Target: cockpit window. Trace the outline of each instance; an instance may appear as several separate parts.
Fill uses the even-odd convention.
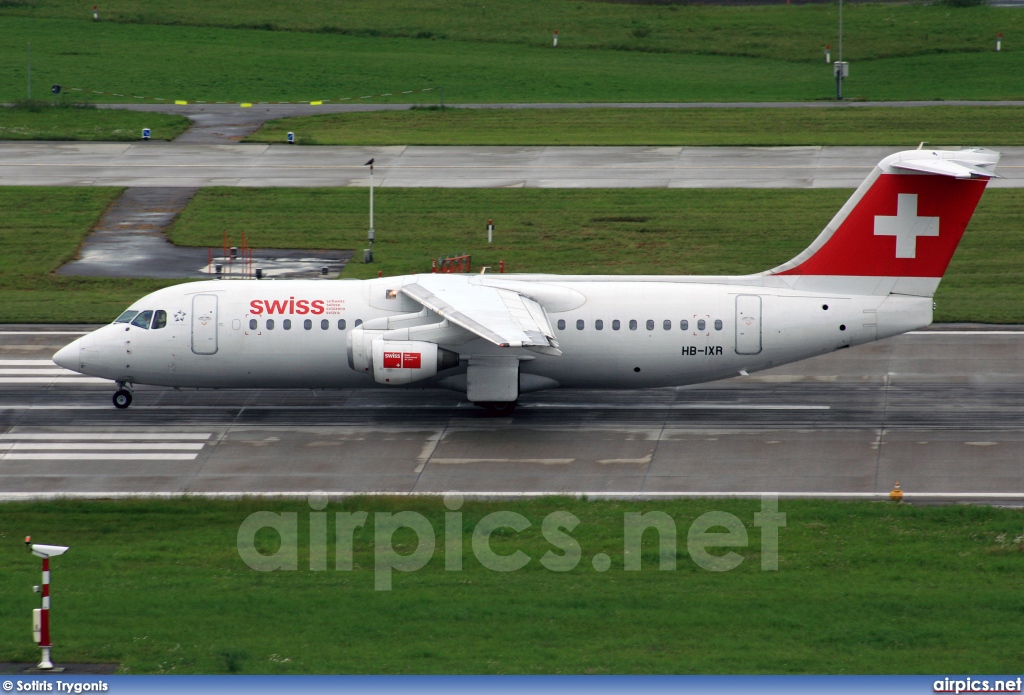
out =
[[[162,310],[157,310],[154,315],[154,319],[151,328],[154,329],[159,329],[165,327],[167,322],[167,315],[166,311]]]
[[[143,328],[148,329],[153,315],[153,311],[148,310],[140,313],[131,321],[131,325]]]
[[[126,311],[115,320],[114,323],[129,323],[140,312],[133,310]]]

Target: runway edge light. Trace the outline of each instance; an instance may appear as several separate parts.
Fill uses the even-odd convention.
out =
[[[890,500],[896,502],[901,502],[903,498],[903,492],[901,488],[900,483],[897,481],[889,495]]]

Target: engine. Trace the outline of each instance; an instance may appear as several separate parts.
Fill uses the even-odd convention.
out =
[[[372,372],[374,379],[377,383],[391,385],[401,385],[415,382],[435,376],[438,372],[458,366],[459,362],[459,354],[425,341],[402,341],[386,340],[367,330],[361,335],[353,335],[349,347],[349,358],[350,366],[357,371]]]

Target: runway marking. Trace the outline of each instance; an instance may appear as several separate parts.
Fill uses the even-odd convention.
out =
[[[1024,337],[1024,331],[989,330],[934,330],[926,331],[920,330],[907,332],[906,335],[916,335],[939,336],[962,335],[978,336],[979,335],[1002,335],[1000,336],[1010,335]]]
[[[43,501],[61,499],[175,499],[183,498],[236,499],[248,497],[307,500],[311,494],[322,494],[336,498],[385,496],[389,497],[442,498],[451,491],[413,491],[390,490],[368,491],[325,491],[321,489],[306,491],[233,491],[209,492],[200,491],[150,492],[97,491],[89,492],[0,492],[0,502],[25,501]],[[682,491],[641,492],[637,491],[570,491],[547,490],[537,491],[459,491],[465,499],[531,499],[550,497],[625,500],[707,498],[712,499],[759,499],[769,495],[784,499],[888,499],[889,492],[787,492],[765,491],[760,492]],[[904,491],[904,500],[991,500],[1024,501],[1024,492],[1001,493],[985,492],[922,492],[914,493]]]
[[[0,360],[0,366],[37,366],[56,367],[55,363],[51,360],[13,359],[11,360]]]
[[[84,335],[91,331],[80,331],[0,331],[0,335]]]
[[[73,440],[164,440],[199,439],[206,440],[211,437],[213,433],[193,433],[189,432],[175,433],[153,432],[83,432],[81,433],[7,433],[0,436],[0,441],[13,440],[52,440],[56,439]]]
[[[431,458],[429,463],[444,465],[461,465],[485,463],[514,464],[564,465],[568,465],[574,463],[576,459],[572,458]]]
[[[91,443],[79,442],[69,443],[65,442],[55,443],[11,442],[0,441],[0,450],[16,451],[31,450],[52,450],[56,451],[65,450],[109,450],[113,451],[126,450],[130,451],[163,450],[180,450],[195,451],[200,450],[206,445],[202,443],[180,443],[176,442],[158,443],[135,442],[129,443]]]
[[[7,453],[0,457],[0,461],[23,460],[95,460],[116,461],[139,460],[194,460],[199,453],[186,454],[182,453]]]
[[[67,375],[67,376],[33,377],[4,377],[0,376],[0,384],[9,384],[13,385],[22,384],[26,385],[31,384],[114,384],[112,380],[91,377]]]
[[[831,410],[831,406],[823,405],[720,404],[710,403],[668,404],[580,404],[567,403],[545,403],[519,404],[518,409],[538,409],[571,408],[578,410],[616,410],[626,408],[633,410],[746,410],[801,411],[820,411]],[[318,405],[287,406],[219,405],[198,405],[132,406],[131,410],[175,410],[276,411],[314,410],[321,411],[352,411],[405,409],[422,410],[476,409],[472,404],[432,405],[361,405],[326,406]],[[54,405],[0,404],[0,410],[109,410],[114,406],[108,405]]]
[[[27,433],[7,433],[0,436],[0,463],[15,461],[187,461],[196,459],[212,433],[174,432],[31,432]]]
[[[70,370],[57,367],[50,363],[49,368],[11,368],[0,367],[0,375],[10,376],[21,375],[52,375],[56,376],[67,375],[79,376]]]

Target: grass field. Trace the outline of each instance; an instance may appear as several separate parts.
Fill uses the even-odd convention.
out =
[[[343,275],[350,277],[372,277],[380,271],[390,275],[429,271],[431,257],[465,251],[472,254],[474,267],[499,265],[505,259],[509,272],[652,274],[724,274],[757,272],[787,261],[808,245],[847,199],[849,190],[670,190],[648,189],[605,190],[385,189],[377,190],[375,264],[350,263]],[[202,246],[219,244],[224,228],[237,239],[243,229],[255,246],[274,247],[294,245],[312,248],[365,248],[367,191],[356,189],[263,189],[209,188],[201,190],[169,232],[176,244]],[[1006,189],[987,191],[937,293],[936,321],[1024,322],[1024,309],[1018,300],[1024,290],[1024,247],[1020,244],[1024,190]],[[488,248],[485,229],[488,218],[496,221],[495,243]]]
[[[446,102],[712,101],[832,99],[835,85],[820,50],[835,38],[829,7],[686,8],[675,10],[582,2],[579,6],[599,9],[608,30],[625,31],[617,12],[695,15],[679,23],[681,37],[696,25],[719,50],[698,43],[688,47],[674,35],[668,41],[681,50],[626,50],[603,39],[578,44],[568,37],[558,50],[547,47],[547,27],[535,43],[464,41],[459,29],[436,30],[431,38],[403,38],[386,29],[351,29],[352,33],[283,31],[137,23],[116,23],[47,17],[70,12],[27,2],[0,7],[0,101],[26,98],[27,43],[32,41],[34,95],[43,96],[51,83],[111,93],[91,96],[99,101],[130,102],[134,96],[233,102],[336,100],[443,85]],[[953,9],[916,6],[853,5],[846,23],[845,57],[853,64],[843,94],[862,99],[1024,99],[1024,83],[1007,77],[1024,72],[1024,51],[1012,49],[1012,26],[1024,24],[1023,14],[992,8]],[[888,48],[873,48],[854,37],[858,12],[875,13],[882,26],[863,31]],[[257,9],[233,2],[239,22],[259,25]],[[195,23],[213,19],[195,2],[179,4]],[[387,96],[390,101],[437,103],[433,94]],[[738,50],[738,42],[759,33],[757,50]],[[1007,37],[1003,53],[990,50],[997,29]],[[816,26],[796,38],[800,46],[786,44],[805,20]],[[437,20],[457,23],[464,12],[436,12]],[[514,35],[523,23],[507,22],[503,28]],[[536,6],[575,7],[572,3],[548,2]],[[393,15],[378,8],[371,15],[381,18]],[[400,20],[417,23],[417,11]],[[282,4],[279,11],[301,14]]]
[[[741,109],[417,109],[412,111],[338,114],[281,119],[269,122],[246,140],[258,142],[283,142],[289,131],[295,132],[299,144],[336,145],[694,145],[706,146],[865,145],[911,146],[923,140],[934,146],[975,144],[1024,145],[1024,107],[945,107],[941,106],[903,109],[863,107],[840,109],[829,108]]]
[[[0,323],[29,322],[51,323],[110,321],[141,295],[172,283],[144,280],[120,280],[97,278],[57,277],[51,272],[75,256],[82,240],[112,201],[120,194],[122,189],[86,187],[62,188],[26,187],[0,187],[0,282]]]
[[[611,190],[379,189],[376,196],[376,263],[348,265],[344,277],[368,277],[430,271],[430,260],[442,254],[472,253],[474,268],[506,261],[508,272],[702,274],[758,272],[786,261],[807,246],[850,194],[842,190]],[[0,322],[107,322],[140,296],[175,281],[59,277],[51,273],[75,255],[83,238],[121,189],[0,187],[0,247],[6,250],[0,262]],[[281,247],[362,249],[366,242],[366,191],[355,189],[264,189],[208,188],[200,191],[170,230],[171,239],[182,246],[220,246],[225,229],[237,242],[243,229],[256,247]],[[1024,285],[1024,248],[1019,244],[1024,190],[988,190],[937,294],[937,321],[1024,322],[1024,310],[1019,301]],[[495,219],[495,244],[486,246],[485,220]]]
[[[171,4],[162,0],[109,0],[102,3],[102,25],[111,22],[134,24],[255,29],[264,33],[286,31],[375,38],[411,38],[429,42],[506,44],[550,48],[554,29],[559,31],[560,50],[605,49],[621,51],[743,56],[802,62],[823,62],[825,44],[837,44],[838,7],[834,2],[809,5],[758,5],[739,7],[607,3],[588,0],[506,0],[500,3],[452,2],[444,0],[349,0],[344,3],[298,0],[284,4],[273,0],[180,0]],[[983,7],[965,8],[897,3],[849,3],[844,12],[844,57],[852,61],[937,53],[993,51],[996,31],[1006,36],[1004,51],[1020,50],[1016,35],[1024,26],[1024,18],[1012,9]],[[72,20],[91,25],[90,6],[70,4],[63,0],[9,0],[0,7],[1,15]]]
[[[57,107],[44,102],[19,106],[0,107],[0,140],[61,140],[84,141],[130,141],[141,140],[142,127],[151,128],[151,138],[155,140],[172,140],[190,127],[190,121],[185,117],[162,114],[91,108]]]
[[[3,505],[0,515],[4,580],[0,585],[0,661],[31,661],[39,655],[28,630],[30,610],[38,605],[39,561],[24,550],[21,538],[71,546],[70,552],[52,562],[54,658],[58,661],[116,661],[125,673],[878,673],[1012,673],[1020,668],[1024,580],[1020,510],[973,507],[918,507],[888,504],[781,501],[787,525],[779,531],[779,571],[761,570],[761,529],[752,524],[760,502],[713,500],[642,502],[607,502],[554,499],[492,503],[467,501],[461,509],[463,570],[445,571],[444,508],[439,500],[363,498],[327,506],[327,571],[309,571],[309,506],[303,501],[57,502]],[[421,512],[434,528],[438,549],[420,571],[394,573],[392,591],[375,591],[373,544],[376,513],[401,511]],[[240,524],[251,512],[297,512],[298,571],[255,572],[243,563],[235,546]],[[734,571],[702,570],[687,554],[687,529],[700,514],[720,510],[738,516],[748,535],[747,546],[731,548],[744,559]],[[624,571],[624,512],[667,512],[677,527],[676,570],[660,570],[656,534],[645,534],[641,571]],[[520,533],[499,528],[490,546],[499,555],[522,551],[532,559],[521,571],[495,572],[484,568],[471,549],[471,532],[485,514],[500,510],[521,513],[533,525]],[[540,533],[541,521],[554,510],[569,511],[581,521],[569,534],[581,545],[582,562],[565,573],[546,570],[538,561],[548,551],[561,555]],[[338,511],[367,511],[370,519],[354,535],[353,571],[335,570],[334,519]],[[273,553],[279,544],[276,532],[264,529],[255,539],[262,553]],[[392,539],[399,553],[413,553],[417,537],[402,529]],[[608,571],[596,572],[590,559],[600,551],[611,557]]]

